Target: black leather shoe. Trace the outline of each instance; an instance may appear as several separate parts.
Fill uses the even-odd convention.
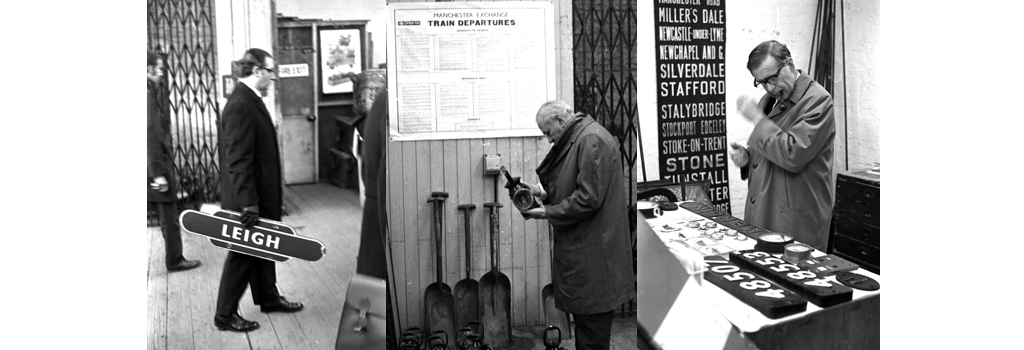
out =
[[[246,320],[236,313],[228,317],[218,315],[215,316],[215,326],[220,330],[228,330],[236,332],[248,332],[259,328],[259,324],[256,322]]]
[[[288,312],[286,313],[296,312],[302,310],[303,306],[301,303],[295,302],[289,302],[283,296],[274,301],[260,305],[261,312],[265,313],[276,312]]]
[[[188,260],[183,258],[179,263],[174,265],[167,268],[169,272],[175,272],[189,270],[200,266],[201,262],[198,260]]]

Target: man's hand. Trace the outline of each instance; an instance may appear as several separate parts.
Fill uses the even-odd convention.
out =
[[[754,124],[756,124],[765,117],[765,115],[758,106],[758,98],[748,95],[742,95],[737,100],[737,109],[744,118]]]
[[[158,176],[153,179],[153,183],[150,185],[158,192],[164,192],[168,191],[169,187],[167,179],[163,176]]]
[[[240,221],[245,228],[250,228],[258,222],[259,218],[259,211],[258,206],[249,206],[242,209],[242,218],[241,216]]]
[[[730,143],[730,157],[737,166],[741,168],[746,166],[749,162],[748,153],[746,149],[742,146],[735,142]]]
[[[521,212],[527,220],[530,219],[547,219],[546,210],[542,205],[542,207],[530,209],[525,211],[521,211]]]

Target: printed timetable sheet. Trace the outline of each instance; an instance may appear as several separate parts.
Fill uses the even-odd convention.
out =
[[[532,136],[541,136],[535,121],[536,112],[542,103],[555,98],[554,26],[552,4],[548,2],[499,3],[389,3],[388,44],[388,65],[390,125],[390,139],[396,141]]]

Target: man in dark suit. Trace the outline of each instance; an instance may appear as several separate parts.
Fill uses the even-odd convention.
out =
[[[536,117],[538,127],[553,145],[537,169],[541,185],[530,188],[546,206],[521,212],[528,219],[546,219],[553,229],[554,239],[552,270],[556,308],[573,314],[576,325],[576,349],[609,349],[613,312],[616,307],[634,298],[636,294],[632,259],[630,230],[627,219],[629,201],[626,180],[622,167],[618,140],[591,117],[582,113],[574,113],[572,107],[561,101],[548,101],[541,106]]]
[[[238,82],[224,108],[221,116],[219,149],[221,169],[221,197],[223,209],[242,212],[242,224],[250,228],[260,217],[280,221],[282,213],[282,182],[280,158],[275,128],[270,115],[261,99],[276,80],[275,60],[265,50],[252,48],[237,62]],[[247,286],[250,286],[254,303],[260,305],[261,312],[296,312],[303,308],[302,304],[288,301],[277,291],[275,262],[235,252],[229,252],[226,258],[218,295],[215,325],[222,330],[245,332],[259,328],[259,323],[246,320],[238,314],[238,304]]]
[[[163,59],[153,52],[148,52],[147,75],[148,108],[147,113],[147,171],[148,183],[147,200],[156,204],[165,245],[165,263],[167,270],[171,272],[188,270],[199,266],[201,262],[197,260],[189,260],[184,258],[182,254],[182,241],[178,224],[177,195],[177,189],[172,172],[171,153],[171,147],[163,123],[163,109],[160,104],[160,100],[163,66]]]

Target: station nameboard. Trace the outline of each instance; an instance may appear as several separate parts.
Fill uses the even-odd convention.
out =
[[[225,210],[219,210],[212,214],[191,210],[184,210],[179,218],[181,228],[191,233],[209,238],[215,246],[245,254],[280,262],[286,261],[290,258],[296,258],[309,261],[318,261],[326,255],[326,249],[320,241],[306,237],[298,236],[291,227],[277,221],[262,219],[256,224],[251,227],[247,228],[239,222],[241,215],[236,212]]]

